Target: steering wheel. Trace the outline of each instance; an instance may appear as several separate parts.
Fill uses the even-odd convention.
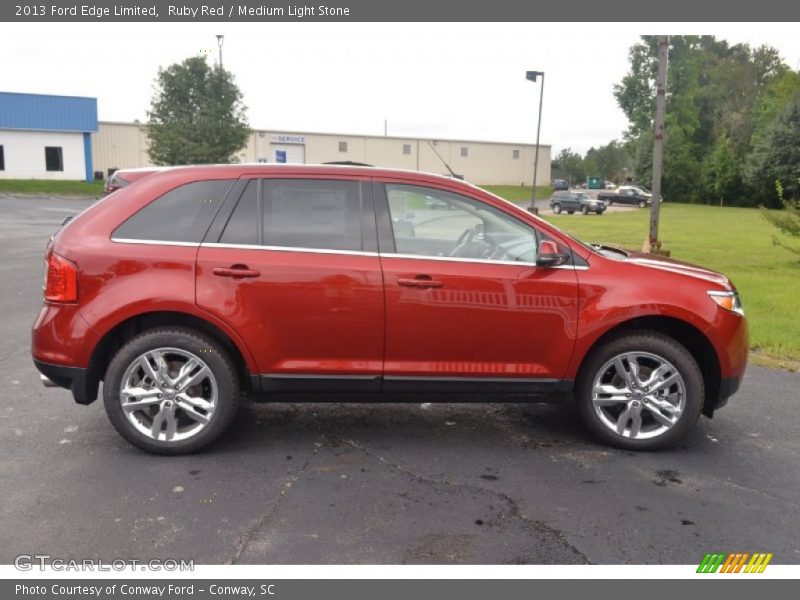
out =
[[[454,251],[462,246],[470,243],[474,238],[477,234],[480,224],[476,224],[476,225],[465,230],[460,236],[457,241],[455,246]]]

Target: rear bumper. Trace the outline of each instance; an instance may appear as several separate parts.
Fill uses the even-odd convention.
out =
[[[96,378],[87,377],[87,369],[53,364],[40,361],[34,359],[34,364],[43,377],[41,382],[47,387],[61,387],[70,390],[77,404],[89,404],[97,398],[99,382]]]

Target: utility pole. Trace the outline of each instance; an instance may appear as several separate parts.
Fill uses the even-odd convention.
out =
[[[665,130],[665,117],[669,36],[660,36],[658,40],[658,66],[656,86],[656,105],[652,177],[651,191],[652,195],[649,240],[650,252],[660,254],[665,253],[660,250],[661,244],[658,239],[662,174],[663,168],[663,154]]]

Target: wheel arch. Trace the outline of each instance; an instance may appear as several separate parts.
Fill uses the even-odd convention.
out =
[[[243,351],[226,332],[214,324],[195,315],[177,311],[153,311],[132,316],[115,325],[105,333],[93,350],[89,363],[88,376],[93,378],[98,383],[105,378],[106,369],[117,350],[134,336],[150,329],[161,327],[184,327],[195,330],[212,338],[224,348],[234,362],[242,391],[248,393],[253,392],[253,383]]]
[[[703,414],[709,417],[713,416],[714,407],[719,396],[721,384],[721,367],[715,350],[709,339],[695,326],[685,321],[673,317],[652,315],[639,317],[617,324],[602,335],[593,343],[582,359],[578,372],[581,372],[589,357],[597,348],[614,339],[633,332],[651,331],[671,337],[686,347],[697,363],[702,373],[705,391]]]

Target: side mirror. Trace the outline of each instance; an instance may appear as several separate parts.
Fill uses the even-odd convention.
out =
[[[555,242],[548,240],[542,240],[539,244],[536,265],[542,267],[555,267],[564,264],[569,258],[567,254],[559,252],[558,246]]]

